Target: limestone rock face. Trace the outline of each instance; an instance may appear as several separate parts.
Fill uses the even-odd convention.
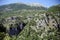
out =
[[[43,18],[39,19],[38,18],[38,22],[36,19],[37,22],[36,23],[38,27],[44,27],[49,26],[53,28],[54,27],[59,27],[57,26],[59,23],[59,21],[56,21],[60,19],[60,18],[55,18],[55,16],[52,16],[52,13],[51,15],[47,14],[43,14],[43,16],[40,16]]]
[[[25,26],[24,30],[20,33],[20,36],[18,36],[17,40],[19,39],[22,40],[28,40],[28,39],[31,40],[37,40],[35,39],[40,40],[60,40],[59,35],[60,37],[59,33],[60,34],[58,31],[60,30],[60,20],[59,22],[60,18],[60,16],[59,18],[57,14],[59,13],[54,14],[52,13],[45,13],[41,14],[35,14],[33,18],[32,17],[28,24],[29,25]],[[29,39],[29,38],[30,38],[31,39]]]

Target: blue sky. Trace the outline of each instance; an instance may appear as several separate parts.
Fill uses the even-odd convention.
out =
[[[53,5],[60,4],[60,0],[0,0],[0,6],[3,5],[13,3],[27,3],[25,4],[34,3],[39,3],[47,7],[49,7]]]

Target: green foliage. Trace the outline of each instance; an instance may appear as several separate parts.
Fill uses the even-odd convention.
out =
[[[0,7],[2,10],[7,7],[6,6],[9,7],[13,9],[13,11],[7,11],[7,12],[5,11],[5,12],[1,12],[0,15],[2,16],[0,17],[0,23],[3,23],[4,26],[5,26],[8,30],[11,26],[10,25],[11,23],[14,24],[14,26],[11,27],[16,27],[16,25],[15,25],[16,23],[23,22],[27,24],[22,31],[18,34],[18,36],[13,36],[11,37],[9,36],[9,34],[5,34],[5,33],[0,33],[0,40],[4,39],[3,40],[60,40],[60,32],[59,33],[57,28],[53,26],[51,26],[53,23],[52,24],[50,23],[50,24],[48,23],[48,26],[44,26],[44,23],[43,26],[40,27],[40,26],[37,25],[37,23],[39,23],[40,20],[44,20],[45,19],[45,17],[47,18],[48,16],[46,17],[46,14],[47,14],[53,18],[50,20],[50,22],[51,22],[52,19],[55,19],[56,22],[59,23],[59,18],[60,18],[60,9],[59,9],[60,7],[59,6],[53,6],[53,7],[51,7],[48,9],[48,11],[45,11],[45,10],[35,10],[35,7],[32,7],[32,8],[31,7],[24,4],[10,4],[10,5],[6,5],[2,7]],[[13,20],[12,19],[9,21],[8,20],[10,16],[10,18],[14,16],[16,16],[16,20]],[[39,7],[38,8],[36,8],[37,9],[39,8],[40,9]],[[33,11],[32,9],[34,9]],[[25,9],[27,9],[25,10]],[[16,9],[15,8],[16,8]],[[30,9],[31,8],[31,9]],[[43,8],[44,9],[44,8]],[[28,10],[29,9],[29,10]],[[7,19],[8,18],[8,19]],[[48,21],[49,21],[49,20]]]
[[[3,40],[6,35],[4,34],[6,33],[1,33],[0,31],[0,40]]]

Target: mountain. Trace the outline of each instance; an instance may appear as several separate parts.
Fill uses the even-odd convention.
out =
[[[17,10],[26,9],[37,10],[46,10],[46,8],[42,6],[31,6],[26,4],[20,3],[15,3],[11,4],[5,5],[0,6],[0,11],[6,11]]]
[[[59,8],[60,6],[59,5],[53,6],[49,8],[48,9],[50,12],[46,12],[46,11],[40,11],[40,10],[45,10],[46,8],[40,5],[40,6],[34,6],[37,5],[37,4],[32,4],[32,6],[31,5],[26,5],[26,4],[17,4],[16,2],[15,4],[8,4],[8,5],[3,5],[3,6],[0,6],[0,11],[1,13],[0,13],[0,16],[1,18],[0,18],[0,29],[2,32],[0,32],[0,40],[4,39],[3,40],[60,40],[60,13],[58,12],[56,13],[51,12],[53,10],[55,12],[57,10],[59,11]],[[12,12],[1,12],[1,11],[12,11]],[[21,32],[18,31],[22,28],[22,26],[25,27],[21,30]],[[11,33],[11,34],[14,34],[11,36],[9,35]],[[24,10],[21,9],[28,9],[24,11]],[[27,25],[24,26],[23,23]],[[6,30],[3,29],[3,28],[6,28]],[[17,28],[17,27],[21,27],[21,28]],[[17,35],[17,33],[19,34]],[[30,9],[32,9],[30,10]],[[3,30],[5,30],[3,31]],[[6,33],[6,32],[8,32]],[[39,5],[39,4],[38,4]],[[58,8],[58,9],[57,9]],[[37,10],[36,9],[37,9]],[[17,11],[17,12],[16,12]],[[18,12],[19,11],[19,12]],[[22,24],[21,23],[22,23]],[[2,29],[2,30],[1,29]],[[7,30],[7,31],[6,30]],[[12,31],[11,31],[12,30]],[[6,31],[6,32],[5,31]],[[19,33],[18,32],[19,32]]]
[[[29,3],[31,4],[26,4],[32,6],[42,7],[43,5],[39,3]]]
[[[52,12],[50,11],[55,12],[60,12],[60,4],[52,6],[49,8],[48,7],[48,11],[49,11]]]

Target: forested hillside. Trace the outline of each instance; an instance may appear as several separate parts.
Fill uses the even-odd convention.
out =
[[[31,6],[33,7],[23,4],[8,4],[10,5],[6,5],[0,6],[0,40],[60,40],[60,8],[59,10],[60,6],[60,5],[56,5],[51,7],[47,9],[47,8],[40,6],[41,7],[36,6],[38,7],[34,6]]]

